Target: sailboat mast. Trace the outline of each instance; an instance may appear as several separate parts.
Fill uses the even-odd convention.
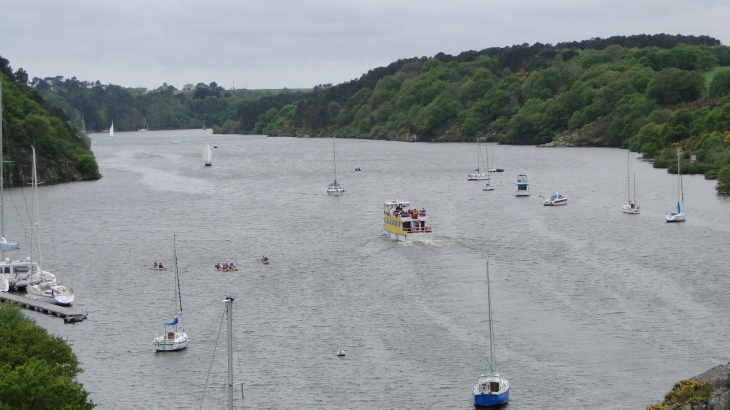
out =
[[[178,262],[176,252],[176,235],[173,235],[173,243],[174,255],[173,253],[175,268],[175,276],[176,284],[177,288],[175,294],[175,312],[177,317],[179,312],[180,322],[182,321],[182,305],[180,289],[179,275],[178,266]],[[178,310],[178,304],[179,306],[179,311]],[[177,324],[176,327],[177,330]]]
[[[631,184],[630,177],[630,150],[627,150],[627,190],[629,205],[631,202],[631,191],[630,182]]]
[[[636,189],[635,184],[636,183],[635,176],[635,172],[634,174],[634,189],[633,191],[634,203],[636,203],[635,197],[636,193]]]
[[[479,142],[479,138],[477,136],[477,154],[478,152],[477,161],[477,172],[480,172],[480,163],[481,155]]]
[[[37,230],[38,248],[38,266],[40,270],[38,274],[42,274],[43,270],[42,263],[42,254],[41,245],[42,239],[40,233],[40,218],[39,205],[37,185],[38,185],[37,178],[37,172],[36,153],[35,148],[36,147],[32,146],[32,159],[33,163],[32,176],[32,181],[34,193],[34,198],[36,218],[35,229]],[[31,273],[31,279],[32,277],[32,271]]]
[[[0,79],[0,236],[4,237],[4,161],[2,139],[2,120],[3,116],[2,99],[2,82]],[[3,250],[2,255],[4,261],[4,252]]]
[[[334,173],[334,181],[336,184],[336,177],[337,173],[336,168],[336,153],[335,140],[335,136],[333,133],[333,155]]]
[[[681,199],[681,153],[681,149],[678,149],[678,192],[678,203],[680,203]],[[682,209],[684,209],[683,203],[682,205]]]
[[[223,301],[226,303],[227,325],[228,363],[228,409],[233,410],[233,355],[232,334],[233,330],[232,305],[234,298],[228,297]]]
[[[491,293],[489,275],[489,260],[487,259],[486,267],[487,275],[487,283],[488,305],[488,317],[489,339],[490,347],[489,352],[490,356],[489,363],[490,373],[495,373],[494,349],[493,336],[493,324],[491,306]]]

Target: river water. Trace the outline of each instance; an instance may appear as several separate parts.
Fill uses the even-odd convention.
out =
[[[90,135],[103,179],[40,188],[41,226],[52,225],[44,234],[44,264],[75,290],[77,307],[88,310],[89,320],[73,325],[35,313],[27,313],[52,332],[69,339],[85,370],[79,378],[101,409],[221,408],[226,404],[225,325],[214,356],[225,296],[234,297],[236,383],[242,383],[236,394],[236,408],[267,409],[472,409],[472,388],[485,363],[487,343],[485,263],[489,253],[495,338],[502,373],[512,382],[510,409],[640,409],[661,399],[674,383],[729,361],[730,305],[726,250],[730,248],[730,200],[714,194],[714,184],[696,176],[684,176],[687,223],[665,224],[663,215],[676,204],[676,178],[631,155],[631,167],[636,176],[640,216],[620,213],[626,197],[626,151],[615,149],[494,146],[494,165],[506,170],[491,176],[497,190],[484,193],[479,182],[468,182],[465,175],[477,166],[474,144],[440,144],[337,140],[338,180],[348,192],[344,197],[328,197],[324,190],[333,177],[332,140],[211,135],[207,130],[117,133],[115,141],[102,134]],[[426,210],[435,235],[432,242],[402,244],[385,239],[382,229],[382,202],[397,197]],[[173,315],[173,269],[161,273],[149,269],[155,260],[173,268],[172,234],[176,234],[184,323],[191,343],[184,352],[155,354],[150,341]],[[6,236],[27,242],[30,189],[11,189],[6,200]],[[558,191],[570,199],[566,207],[543,207],[538,195]],[[520,173],[528,174],[533,196],[514,198],[513,184]],[[206,140],[215,146],[212,168],[203,167],[201,156]],[[216,273],[213,264],[235,261],[239,272]],[[254,261],[265,254],[273,261],[267,267]],[[339,348],[348,351],[344,360],[334,356]]]

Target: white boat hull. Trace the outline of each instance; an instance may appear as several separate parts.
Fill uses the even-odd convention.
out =
[[[567,198],[561,198],[563,199],[555,200],[545,200],[543,203],[544,206],[552,206],[567,205]]]
[[[433,236],[432,232],[424,233],[409,233],[404,235],[402,234],[398,234],[385,230],[386,236],[391,239],[403,242],[424,241],[428,240],[432,240]]]
[[[487,180],[488,178],[488,174],[486,173],[470,173],[472,174],[468,174],[468,181],[474,181]]]
[[[327,194],[331,196],[339,196],[344,195],[345,191],[343,188],[328,188],[327,190]]]
[[[186,348],[188,343],[187,333],[178,332],[169,332],[168,334],[156,337],[153,341],[156,351],[163,352],[181,350]],[[174,335],[171,339],[170,333]]]
[[[666,214],[666,222],[684,222],[685,220],[685,214],[683,213],[672,212]]]
[[[493,191],[495,189],[493,185],[489,184],[485,184],[483,188],[483,191]]]
[[[29,298],[34,300],[38,300],[47,303],[63,306],[70,306],[74,300],[73,288],[69,290],[64,287],[49,283],[43,283],[41,284],[27,286],[26,291]]]
[[[623,213],[632,214],[639,214],[640,212],[640,207],[637,205],[626,204],[622,206]]]

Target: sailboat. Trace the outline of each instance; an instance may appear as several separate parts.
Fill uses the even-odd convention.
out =
[[[486,182],[483,187],[483,191],[492,191],[496,188],[491,183],[490,177],[489,173],[486,173]],[[488,145],[486,148],[487,167],[488,169],[489,163]]]
[[[474,389],[474,403],[475,407],[488,407],[500,405],[506,403],[509,399],[509,394],[510,386],[509,381],[497,372],[497,365],[495,357],[495,352],[493,336],[493,323],[491,307],[491,293],[489,277],[488,259],[486,264],[487,280],[488,320],[489,346],[487,361],[484,374],[480,375]]]
[[[636,190],[635,183],[635,173],[634,176],[634,196],[632,200],[631,193],[630,154],[630,151],[627,151],[627,182],[628,202],[622,207],[623,213],[632,214],[640,214],[640,208],[635,199]]]
[[[26,291],[29,298],[63,306],[70,306],[74,300],[73,288],[69,289],[57,282],[55,276],[54,277],[38,281],[38,283],[31,283],[26,286]],[[43,277],[45,273],[42,266],[42,256],[41,247],[40,228],[39,205],[37,187],[37,176],[36,155],[35,148],[32,146],[32,185],[34,193],[34,197],[36,220],[32,229],[36,231],[36,235],[38,242],[38,264],[31,267],[31,282],[33,278],[33,270],[37,270],[37,277]]]
[[[666,214],[666,222],[685,222],[685,217],[683,199],[683,188],[681,176],[681,149],[678,149],[677,158],[678,156],[678,187],[677,212],[670,212]]]
[[[114,139],[114,133],[113,120],[112,122],[109,131],[109,133],[110,139]]]
[[[212,166],[212,151],[210,146],[208,142],[207,141],[203,152],[203,156],[202,158],[204,162],[205,166]]]
[[[181,350],[187,347],[188,339],[187,335],[184,331],[182,320],[182,306],[179,277],[179,272],[176,252],[175,237],[173,234],[173,244],[175,268],[174,306],[175,314],[173,321],[163,323],[166,331],[161,335],[157,335],[152,342],[157,352],[163,352]]]
[[[144,116],[143,119],[143,127],[137,130],[140,132],[144,132],[149,130],[146,122],[146,118]]]
[[[335,136],[333,134],[333,153],[334,175],[334,182],[330,183],[327,190],[327,194],[331,196],[338,196],[342,195],[346,192],[337,181],[336,162]]]
[[[473,172],[468,174],[468,181],[484,180],[488,178],[488,174],[486,172],[482,172],[480,166],[483,165],[483,161],[481,157],[481,152],[479,142],[479,138],[477,138],[477,148],[478,156],[477,167]]]

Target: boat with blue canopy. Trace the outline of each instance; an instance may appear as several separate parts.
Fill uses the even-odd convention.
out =
[[[164,322],[165,332],[161,335],[157,335],[152,342],[157,352],[165,352],[186,349],[188,342],[188,338],[184,330],[182,322],[182,304],[180,288],[179,273],[175,245],[175,236],[173,236],[174,259],[175,265],[175,285],[174,290],[175,294],[174,301],[174,308],[175,316],[170,322]]]

